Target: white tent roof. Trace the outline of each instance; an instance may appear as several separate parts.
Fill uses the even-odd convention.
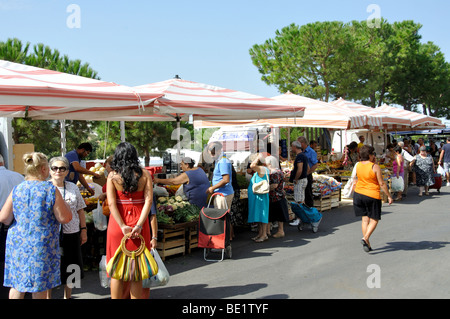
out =
[[[262,120],[252,120],[254,121],[245,120],[229,122],[223,121],[210,121],[194,122],[194,127],[219,127],[225,125],[267,125],[283,127],[317,127],[335,129],[351,129],[374,128],[380,125],[376,118],[352,111],[344,107],[337,106],[329,103],[301,96],[289,92],[272,98],[273,100],[282,102],[294,106],[305,107],[305,112],[303,118],[273,118]]]
[[[154,101],[154,99],[162,95],[158,93],[138,93],[132,88],[114,83],[97,80],[6,61],[0,59],[0,117],[23,117],[27,116],[34,119],[65,119],[88,120],[106,120],[111,116],[139,115],[152,114],[152,106],[144,107]]]
[[[162,94],[163,97],[158,98],[154,105],[156,113],[162,116],[180,117],[184,119],[191,115],[197,120],[227,120],[256,119],[286,117],[302,117],[304,113],[304,106],[290,105],[283,102],[239,91],[228,89],[206,84],[179,79],[176,78],[160,82],[135,87],[138,93],[143,93]]]
[[[430,116],[415,112],[413,112],[384,104],[380,107],[378,109],[389,114],[402,117],[407,118],[411,121],[411,128],[417,130],[425,129],[444,128],[446,127],[444,123],[440,119]],[[395,132],[395,129],[390,130]]]
[[[343,99],[342,97],[330,103],[340,107],[345,107],[356,113],[365,114],[371,117],[373,126],[389,130],[409,130],[412,126],[411,121],[409,118],[395,114],[386,112],[378,108],[373,108]]]

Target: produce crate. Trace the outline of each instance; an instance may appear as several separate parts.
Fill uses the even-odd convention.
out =
[[[332,208],[339,207],[339,203],[341,199],[341,190],[339,189],[340,190],[333,191],[331,195],[331,206]]]
[[[190,252],[191,254],[191,249],[196,248],[198,248],[198,236],[197,225],[189,227],[186,228],[186,249],[189,255]]]
[[[332,202],[331,194],[327,196],[322,196],[318,198],[314,199],[314,207],[318,209],[317,210],[321,212],[327,210],[331,210],[332,206],[331,204]]]
[[[186,228],[183,226],[178,228],[175,226],[170,228],[163,228],[159,230],[160,234],[162,233],[162,239],[158,240],[157,249],[162,260],[164,261],[166,257],[178,254],[184,255],[186,250],[185,236],[186,232]]]

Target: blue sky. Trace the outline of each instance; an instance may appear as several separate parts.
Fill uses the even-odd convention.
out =
[[[252,64],[249,53],[251,47],[275,36],[275,32],[292,23],[299,25],[317,21],[338,21],[367,20],[372,13],[367,11],[369,4],[377,4],[382,16],[390,22],[412,20],[423,25],[421,32],[423,42],[431,41],[440,47],[449,62],[450,52],[450,41],[448,19],[450,0],[417,1],[413,0],[325,0],[319,1],[285,0],[270,1],[260,0],[221,1],[207,0],[176,0],[168,1],[142,0],[126,1],[102,0],[0,0],[0,42],[14,36],[33,45],[41,42],[67,55],[72,59],[79,59],[90,64],[98,73],[102,80],[133,86],[166,80],[177,74],[183,79],[200,82],[269,97],[279,94],[276,88],[268,86],[260,80],[261,76]],[[70,4],[78,4],[80,28],[70,28],[67,24],[75,11],[66,12]]]

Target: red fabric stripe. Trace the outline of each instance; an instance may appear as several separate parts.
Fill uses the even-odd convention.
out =
[[[108,92],[94,92],[77,90],[79,91],[67,89],[50,88],[46,87],[45,88],[33,87],[14,87],[2,86],[0,89],[0,95],[21,96],[52,97],[70,98],[79,99],[109,100],[132,101],[138,101],[138,95],[131,95],[134,93]],[[139,95],[143,101],[156,98],[161,95],[140,94]]]

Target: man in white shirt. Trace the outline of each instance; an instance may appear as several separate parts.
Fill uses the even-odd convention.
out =
[[[24,177],[20,174],[16,172],[8,170],[4,165],[4,159],[0,153],[0,209],[2,208],[6,200],[14,187],[24,181]],[[8,225],[0,224],[0,274],[1,278],[0,289],[0,299],[7,299],[9,295],[9,287],[3,287],[4,266],[5,258],[5,250],[6,240]]]
[[[409,181],[409,164],[414,158],[409,152],[404,149],[404,142],[400,141],[399,140],[398,144],[401,148],[402,146],[402,151],[401,155],[403,156],[404,160],[404,188],[403,195],[406,196],[407,196],[408,185]]]

